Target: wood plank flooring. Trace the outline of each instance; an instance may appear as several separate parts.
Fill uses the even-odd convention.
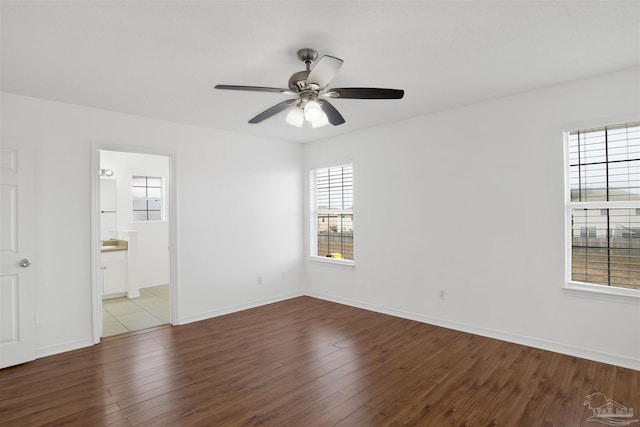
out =
[[[589,426],[602,424],[586,421],[594,412],[582,403],[595,391],[640,413],[640,372],[468,334],[307,297],[301,297],[179,327],[166,326],[105,339],[100,345],[41,359],[0,371],[0,426],[64,425],[69,426],[386,426]]]

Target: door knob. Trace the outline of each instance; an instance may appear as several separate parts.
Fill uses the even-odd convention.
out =
[[[31,265],[31,261],[28,259],[24,259],[19,262],[19,265],[24,268],[29,267]]]

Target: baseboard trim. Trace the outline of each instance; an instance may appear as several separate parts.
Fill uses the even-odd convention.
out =
[[[82,340],[72,341],[65,343],[39,348],[36,351],[36,359],[54,355],[57,354],[80,349],[94,345],[93,341],[90,337]]]
[[[254,300],[250,302],[227,307],[186,317],[180,319],[180,325],[190,323],[240,311],[297,297],[304,296],[304,292],[297,291],[258,300]],[[54,355],[95,345],[94,342],[89,338],[36,349],[36,359]]]
[[[245,303],[229,306],[214,310],[183,317],[179,321],[179,325],[182,325],[208,319],[240,311],[265,305],[306,295],[301,291],[289,292],[291,293],[282,294],[271,297],[258,300],[255,300]]]
[[[186,324],[265,305],[302,296],[307,296],[350,306],[441,327],[545,350],[640,371],[640,361],[630,358],[609,353],[596,351],[576,346],[507,332],[448,320],[416,313],[394,309],[313,291],[308,290],[304,291],[297,291],[226,307],[181,318],[179,324]],[[36,349],[36,359],[75,350],[94,345],[93,341],[89,338]]]
[[[307,290],[304,295],[324,300],[385,314],[459,331],[545,350],[613,365],[640,371],[640,360],[603,352],[596,351],[572,345],[520,335],[498,330],[471,325],[416,313],[393,309],[313,291]]]

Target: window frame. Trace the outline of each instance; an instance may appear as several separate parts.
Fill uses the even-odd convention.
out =
[[[165,178],[162,176],[136,175],[132,175],[131,186],[130,185],[132,201],[131,207],[132,223],[165,222]],[[146,201],[147,210],[134,209],[135,201]],[[148,188],[159,189],[160,193],[160,197],[148,197]],[[160,209],[158,210],[149,209],[149,200],[157,200],[160,205]],[[146,197],[136,197],[133,190],[137,188],[144,188],[145,190]],[[135,212],[146,212],[147,219],[135,219]],[[134,185],[135,178],[145,178],[145,186]],[[160,179],[160,186],[152,186],[148,185],[149,179]],[[160,212],[160,219],[149,219],[149,212]]]
[[[563,133],[564,139],[565,205],[565,278],[563,288],[570,291],[582,291],[596,295],[629,298],[635,300],[640,298],[640,290],[595,284],[573,280],[572,275],[572,256],[573,252],[572,227],[572,212],[576,209],[638,209],[640,201],[580,201],[576,202],[571,200],[570,149],[570,135],[578,131],[583,132],[608,127],[613,127],[640,122],[638,117],[628,116],[618,120],[608,121],[601,121],[597,123],[583,123],[571,126],[566,126]]]
[[[342,167],[347,165],[351,166],[352,184],[352,193],[354,190],[354,167],[351,161],[333,163],[327,166],[315,167],[309,170],[309,259],[317,262],[342,266],[351,267],[355,267],[355,223],[353,226],[353,260],[340,259],[320,256],[317,253],[318,239],[318,231],[317,226],[318,216],[323,214],[317,207],[316,187],[317,179],[317,172],[320,170]],[[353,219],[355,208],[355,203],[352,199],[352,205],[351,209],[342,209],[331,212],[340,215],[351,215]]]

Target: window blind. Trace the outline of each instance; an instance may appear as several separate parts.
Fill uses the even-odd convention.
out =
[[[314,238],[315,242],[315,256],[347,260],[353,260],[353,171],[352,164],[344,165],[314,170],[314,192],[315,198],[312,222],[315,226]]]
[[[569,148],[571,201],[619,201],[640,200],[640,123],[572,132],[569,137]]]
[[[571,230],[571,280],[601,285],[635,289],[640,289],[640,210],[633,206],[637,201],[640,206],[640,123],[628,124],[577,131],[569,134],[569,170]]]

